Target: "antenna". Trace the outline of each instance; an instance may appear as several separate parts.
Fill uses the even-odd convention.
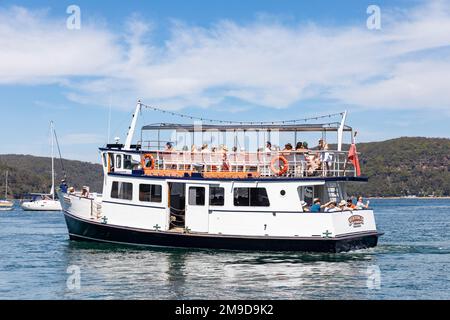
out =
[[[111,119],[111,97],[109,97],[109,109],[108,118],[107,135],[107,143],[109,144],[110,135]]]
[[[7,200],[8,183],[8,170],[6,170],[6,175],[5,173],[6,177],[5,182],[6,182],[5,191],[5,200]]]

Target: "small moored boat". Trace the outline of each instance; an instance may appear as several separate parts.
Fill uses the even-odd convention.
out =
[[[51,164],[52,184],[51,189],[49,194],[31,194],[32,198],[30,201],[25,201],[21,203],[21,208],[26,211],[61,211],[62,209],[61,205],[59,200],[55,199],[55,182],[54,159],[54,153],[53,155],[54,147],[54,135],[55,137],[53,120],[51,123]]]
[[[14,202],[10,200],[8,200],[8,171],[6,171],[5,176],[5,195],[4,199],[0,199],[0,211],[8,211],[12,210],[14,206]]]

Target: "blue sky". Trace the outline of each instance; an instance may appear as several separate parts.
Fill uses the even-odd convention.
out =
[[[137,99],[141,98],[145,103],[185,113],[219,119],[260,121],[292,119],[349,110],[349,124],[359,131],[359,141],[375,141],[404,136],[450,137],[448,126],[450,114],[450,4],[446,1],[271,1],[267,0],[227,1],[192,0],[188,1],[124,1],[112,4],[106,1],[0,1],[0,109],[2,117],[0,153],[47,155],[49,151],[48,136],[50,120],[54,119],[64,158],[97,162],[97,147],[106,142],[109,104],[112,108],[111,137],[118,136],[123,140]],[[66,29],[67,8],[72,3],[81,8],[81,30]],[[373,3],[381,8],[381,30],[368,30],[366,8]],[[140,123],[178,120],[146,111]]]

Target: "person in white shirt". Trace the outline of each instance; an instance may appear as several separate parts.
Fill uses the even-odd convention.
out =
[[[265,149],[265,152],[271,152],[272,150],[272,145],[270,141],[267,141]]]
[[[356,207],[358,210],[367,209],[368,209],[369,205],[369,201],[366,202],[366,204],[364,204],[362,196],[359,196],[357,202]]]
[[[335,201],[331,201],[327,203],[326,202],[324,212],[326,213],[330,213],[339,211],[340,210],[336,207],[336,203]]]

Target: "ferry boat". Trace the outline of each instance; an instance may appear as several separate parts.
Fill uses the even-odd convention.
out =
[[[322,206],[325,202],[340,202],[347,199],[346,186],[354,182],[368,182],[367,177],[359,175],[359,168],[349,164],[349,152],[342,150],[344,133],[350,135],[354,147],[353,129],[345,124],[346,112],[342,114],[341,121],[323,124],[273,123],[223,123],[206,125],[175,123],[161,123],[142,126],[140,140],[132,144],[139,114],[145,105],[138,101],[124,145],[117,142],[100,148],[104,177],[102,194],[76,191],[72,188],[62,187],[58,191],[70,239],[142,246],[263,251],[339,252],[374,247],[382,233],[377,231],[373,210],[367,207],[354,211],[345,206],[326,212],[311,212],[307,210],[315,198],[320,198]],[[194,141],[196,136],[205,134],[232,135],[237,143],[237,134],[262,133],[267,137],[275,134],[315,132],[337,135],[336,150],[273,150],[257,148],[253,151],[243,151],[237,148],[229,149],[225,145],[220,152],[189,150],[184,146],[169,146],[169,150],[162,150],[166,143],[160,139],[163,133],[172,132],[173,136],[190,135]],[[154,132],[158,137],[157,141],[142,141],[143,132]],[[325,159],[317,166],[311,165],[314,159]]]

